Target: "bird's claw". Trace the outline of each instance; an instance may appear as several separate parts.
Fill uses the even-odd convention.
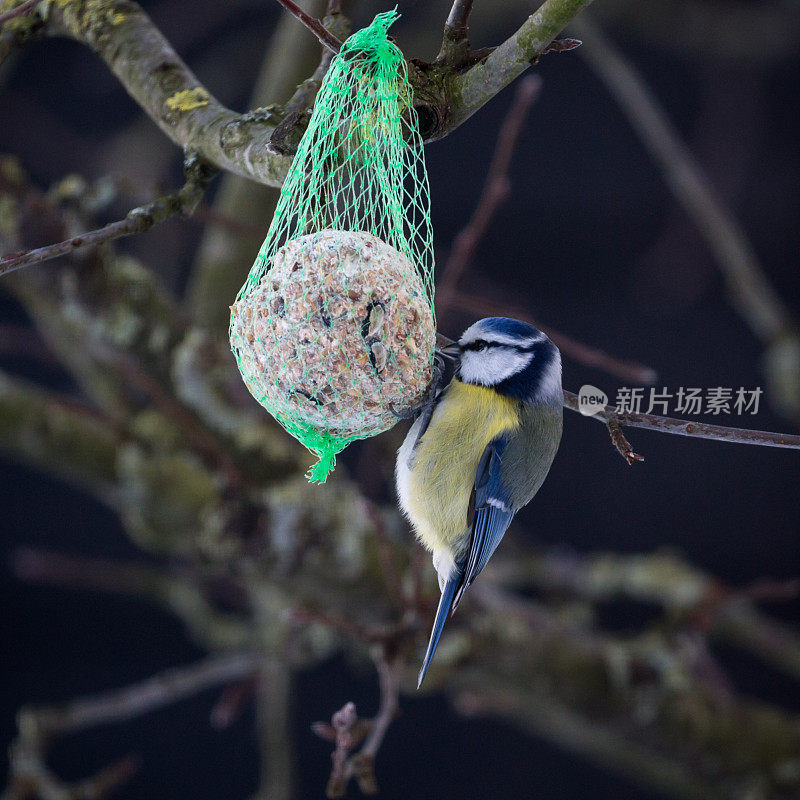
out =
[[[443,387],[443,380],[445,369],[443,356],[436,352],[434,355],[434,360],[432,376],[431,380],[425,392],[418,403],[406,409],[399,409],[392,403],[389,407],[392,414],[400,419],[413,419],[433,405],[439,393]]]
[[[418,407],[416,406],[406,409],[398,409],[393,402],[389,404],[389,409],[392,414],[399,419],[403,420],[415,417],[418,412]]]

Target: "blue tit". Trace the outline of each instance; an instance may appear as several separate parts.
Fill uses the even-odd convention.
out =
[[[484,318],[465,330],[460,339],[437,352],[450,360],[450,381],[437,391],[411,427],[397,455],[396,484],[400,506],[412,524],[419,541],[431,552],[442,593],[418,682],[419,688],[429,667],[449,612],[457,607],[464,592],[485,567],[518,510],[533,498],[546,478],[561,440],[563,400],[560,351],[545,334],[528,324],[509,318]]]

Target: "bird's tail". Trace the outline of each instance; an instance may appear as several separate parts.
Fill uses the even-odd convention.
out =
[[[447,580],[443,588],[430,638],[424,660],[419,675],[417,689],[421,686],[429,667],[436,649],[448,615],[452,606],[454,597],[462,578],[461,574],[457,573]]]

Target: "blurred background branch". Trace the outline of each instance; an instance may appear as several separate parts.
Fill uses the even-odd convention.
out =
[[[581,52],[604,82],[648,150],[661,169],[667,184],[693,220],[714,254],[717,265],[724,275],[731,302],[766,348],[765,369],[773,400],[783,413],[796,423],[800,423],[800,397],[797,389],[800,381],[800,332],[796,319],[779,296],[767,276],[743,230],[724,205],[641,76],[591,20],[584,18],[575,22],[574,28],[591,43]]]

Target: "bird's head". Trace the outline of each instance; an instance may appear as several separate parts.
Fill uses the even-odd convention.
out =
[[[457,376],[462,382],[493,388],[501,394],[529,402],[551,403],[561,405],[563,396],[561,381],[561,360],[559,350],[546,334],[529,324],[510,318],[484,318],[470,326],[455,343],[443,349],[444,353],[457,359]]]

